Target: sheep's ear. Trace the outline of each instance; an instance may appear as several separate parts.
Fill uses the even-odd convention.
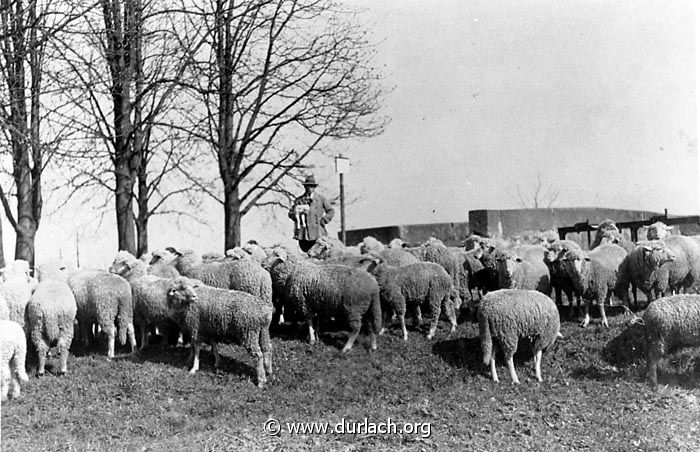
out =
[[[183,254],[176,249],[177,248],[171,247],[166,247],[165,250],[180,257],[183,255]]]
[[[513,259],[517,262],[521,262],[524,260],[520,257],[516,257]]]
[[[592,261],[591,260],[590,257],[584,257],[584,260],[588,262]]]
[[[642,249],[647,252],[651,252],[653,249],[654,248],[650,245],[646,244],[642,245],[641,244]]]

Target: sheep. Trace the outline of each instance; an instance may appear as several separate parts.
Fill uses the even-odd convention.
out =
[[[565,254],[564,265],[578,295],[585,300],[585,316],[580,326],[587,327],[590,321],[590,305],[593,300],[597,301],[603,327],[609,327],[605,311],[605,303],[610,303],[610,298],[616,286],[619,267],[627,256],[626,252],[619,246],[608,244],[599,246],[587,254],[580,250],[570,250]]]
[[[124,345],[128,339],[132,353],[136,350],[136,344],[133,320],[133,306],[131,288],[128,282],[118,275],[103,271],[83,270],[77,270],[69,275],[67,281],[74,295],[77,306],[77,318],[82,337],[86,346],[90,343],[92,326],[95,322],[107,336],[107,355],[109,359],[114,358],[115,348],[115,341],[118,332],[119,342]]]
[[[359,334],[363,322],[368,326],[372,350],[377,350],[376,335],[380,332],[382,319],[378,283],[364,268],[357,268],[341,265],[323,265],[312,262],[300,260],[292,269],[287,279],[286,288],[288,299],[305,319],[308,327],[310,344],[314,344],[316,340],[315,330],[321,317],[325,318],[342,316],[346,318],[351,330],[350,335],[342,350],[343,354],[350,350]]]
[[[486,242],[484,238],[478,235],[473,234],[465,239],[464,246],[465,251],[470,251],[476,248],[480,248],[484,246]]]
[[[480,248],[475,248],[465,252],[464,256],[464,260],[462,264],[462,269],[466,272],[467,288],[470,300],[474,300],[473,290],[475,290],[479,299],[481,295],[479,280],[477,273],[483,270],[484,266],[479,258],[483,255],[483,249],[479,247]]]
[[[646,227],[646,240],[662,240],[670,237],[672,233],[673,226],[667,226],[664,222],[658,221]]]
[[[25,364],[27,348],[26,338],[24,329],[17,323],[9,320],[0,320],[0,389],[1,401],[4,402],[8,400],[8,395],[15,399],[19,398],[21,394],[21,389],[20,382],[25,383],[29,381],[25,368]]]
[[[173,278],[181,275],[180,274],[172,263],[176,256],[176,255],[166,250],[157,250],[152,253],[151,261],[144,261],[150,264],[147,269],[148,274],[164,278]]]
[[[501,251],[496,260],[496,267],[498,272],[499,282],[499,288],[522,289],[536,290],[546,294],[551,293],[549,269],[544,262],[544,248],[539,258],[524,258],[510,251]]]
[[[17,260],[8,263],[2,272],[4,282],[0,286],[0,299],[6,305],[9,314],[8,319],[14,321],[24,328],[26,307],[33,290],[36,286],[36,281],[29,276],[29,265],[27,261],[23,260]]]
[[[679,293],[683,290],[690,288],[696,280],[700,279],[700,245],[693,239],[689,237],[678,235],[673,235],[662,240],[665,245],[669,248],[676,258],[669,265],[668,271],[669,275],[669,288],[675,293]]]
[[[47,267],[42,273],[38,284],[27,305],[27,316],[29,328],[29,336],[38,353],[38,363],[37,376],[44,376],[45,370],[46,358],[51,346],[55,343],[57,347],[60,360],[59,375],[66,375],[69,350],[73,337],[74,329],[74,322],[77,312],[76,299],[63,274],[56,270],[49,271]]]
[[[221,262],[203,262],[201,257],[192,250],[179,251],[171,247],[166,249],[176,255],[173,263],[181,275],[202,281],[204,284],[215,287],[243,291],[259,297],[272,304],[272,286],[269,273],[253,260],[233,260],[227,259]]]
[[[171,315],[181,328],[191,334],[191,354],[192,366],[188,372],[193,375],[199,368],[199,355],[201,342],[205,340],[210,341],[215,359],[215,367],[218,368],[220,361],[218,350],[218,342],[242,344],[256,360],[257,385],[262,388],[272,374],[272,347],[269,331],[273,310],[271,303],[258,297],[245,292],[206,286],[199,281],[183,277],[171,280],[168,291],[168,302]]]
[[[126,251],[119,251],[109,269],[110,273],[116,274],[126,279],[131,287],[133,310],[133,319],[135,328],[140,334],[139,352],[143,349],[148,342],[148,331],[156,327],[161,331],[165,333],[163,339],[165,343],[170,337],[175,337],[180,330],[169,315],[167,293],[170,279],[147,274],[147,265]]]
[[[308,256],[317,259],[326,259],[334,257],[338,257],[347,254],[353,254],[357,255],[360,254],[360,247],[346,247],[340,240],[327,236],[322,236],[317,239],[315,243],[307,252]]]
[[[268,257],[263,261],[262,266],[270,273],[272,288],[272,302],[274,309],[273,324],[285,324],[285,311],[288,315],[287,320],[289,320],[290,308],[293,309],[287,301],[286,283],[288,278],[291,273],[293,268],[302,257],[294,253],[289,252],[284,247],[278,246],[273,248]]]
[[[700,346],[700,295],[681,294],[662,298],[654,301],[648,306],[642,317],[644,326],[647,352],[647,376],[652,386],[657,387],[657,371],[658,363],[665,353],[679,347]]]
[[[566,271],[563,260],[567,252],[571,250],[581,250],[580,246],[575,242],[568,240],[558,240],[553,242],[549,245],[547,253],[545,257],[545,261],[549,268],[550,272],[550,281],[555,293],[555,302],[558,306],[563,304],[562,296],[562,292],[566,295],[569,307],[570,315],[574,316],[574,299],[576,299],[579,310],[581,306],[581,297],[576,293],[573,282],[571,278]]]
[[[639,242],[637,247],[623,260],[618,270],[618,276],[614,291],[616,296],[628,304],[628,289],[631,284],[646,294],[648,303],[662,296],[668,287],[669,276],[668,272],[669,268],[668,264],[676,259],[675,255],[663,241]]]
[[[597,225],[590,225],[595,231],[596,229],[596,234],[593,241],[590,245],[590,250],[594,249],[599,246],[602,239],[606,231],[611,231],[620,232],[616,225],[614,221],[610,219],[606,219],[601,222]]]
[[[532,345],[535,364],[535,374],[538,381],[542,382],[541,371],[542,351],[553,344],[557,337],[561,337],[559,313],[555,304],[549,297],[537,291],[517,289],[502,289],[487,294],[483,297],[478,313],[478,320],[484,365],[490,364],[492,379],[498,383],[498,378],[495,365],[495,350],[493,346],[493,340],[500,347],[507,362],[512,382],[519,385],[519,381],[513,363],[513,356],[517,349],[519,338],[529,338],[533,341]]]
[[[625,237],[621,232],[613,230],[602,231],[601,237],[600,244],[608,243],[617,245],[623,248],[629,254],[636,247],[635,243]]]
[[[451,279],[442,266],[432,262],[420,262],[401,267],[393,267],[375,258],[366,269],[375,277],[379,285],[383,312],[386,322],[390,317],[390,309],[394,311],[399,320],[404,341],[408,340],[408,335],[405,324],[405,314],[408,307],[412,307],[416,315],[416,321],[420,323],[420,313],[419,308],[422,303],[428,303],[431,309],[432,318],[427,339],[432,339],[436,332],[440,314],[441,305],[445,306],[446,313],[451,323],[450,334],[455,332],[457,324],[455,312],[451,296],[453,288]],[[382,327],[380,334],[384,331]]]
[[[359,244],[360,252],[363,254],[372,253],[370,252],[378,253],[387,249],[387,247],[374,237],[368,236],[363,238],[362,242]]]
[[[260,246],[256,240],[251,239],[243,245],[242,249],[251,256],[252,260],[260,264],[264,261],[267,255],[264,249]]]

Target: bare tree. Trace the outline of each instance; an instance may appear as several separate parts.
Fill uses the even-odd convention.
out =
[[[12,182],[6,187],[0,186],[0,199],[9,222],[16,233],[15,258],[27,260],[33,266],[35,255],[34,241],[41,219],[43,205],[42,186],[42,174],[58,146],[64,131],[50,126],[50,132],[45,130],[49,116],[57,114],[61,107],[55,104],[49,107],[42,100],[58,88],[45,80],[52,54],[52,40],[81,14],[82,8],[70,3],[11,0],[0,0],[0,20],[2,57],[0,64],[1,91],[0,120],[3,126],[4,138],[12,155]],[[12,196],[16,196],[16,215],[12,211]]]
[[[175,168],[186,167],[190,157],[181,143],[188,138],[170,128],[170,123],[178,123],[176,96],[191,52],[195,52],[198,46],[184,37],[175,38],[181,31],[176,16],[182,15],[164,1],[144,3],[140,0],[100,0],[102,8],[99,15],[87,16],[83,33],[74,35],[74,45],[66,46],[64,58],[71,68],[75,78],[71,98],[78,107],[81,120],[76,121],[74,116],[67,118],[86,138],[86,147],[66,156],[65,164],[71,168],[71,183],[75,191],[102,189],[108,194],[103,207],[109,202],[114,202],[117,217],[118,247],[140,256],[148,250],[148,221],[154,214],[169,212],[165,207],[169,199],[180,194],[185,195],[193,188],[191,183],[172,184],[168,182]],[[110,170],[101,170],[108,161]]]
[[[197,63],[189,67],[189,90],[199,100],[201,108],[192,111],[183,126],[199,144],[199,153],[206,158],[213,158],[218,170],[218,183],[211,184],[211,174],[194,174],[183,169],[181,173],[224,207],[225,249],[239,245],[241,218],[254,208],[264,206],[288,206],[292,184],[302,177],[308,157],[338,139],[370,137],[382,133],[387,119],[378,115],[383,93],[378,72],[371,64],[375,49],[367,39],[367,33],[357,22],[357,15],[330,0],[254,0],[246,2],[215,0],[205,3],[183,0],[183,9],[189,12],[189,35],[201,36],[207,45],[196,55]]]
[[[540,172],[537,172],[536,181],[534,182],[530,190],[525,193],[521,189],[520,185],[516,186],[519,203],[522,208],[550,208],[557,200],[560,194],[560,190],[554,188],[550,185],[545,186]]]

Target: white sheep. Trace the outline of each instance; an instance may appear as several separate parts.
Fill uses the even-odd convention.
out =
[[[26,306],[37,283],[30,275],[29,265],[27,261],[23,260],[17,260],[8,263],[2,271],[3,282],[0,285],[0,299],[6,304],[9,314],[9,319],[17,323],[24,328],[25,324],[25,320]]]
[[[69,350],[74,334],[74,322],[76,318],[77,308],[75,296],[64,279],[65,275],[56,270],[41,272],[40,281],[27,306],[27,315],[29,326],[29,335],[38,353],[38,363],[37,376],[44,376],[46,359],[51,346],[55,343],[57,347],[60,360],[59,376],[66,373]]]
[[[215,359],[215,368],[219,366],[218,342],[242,344],[256,360],[257,385],[261,388],[272,374],[272,346],[269,334],[273,308],[271,304],[265,300],[244,292],[206,286],[198,281],[183,277],[171,280],[168,292],[168,299],[171,316],[183,330],[191,333],[191,358],[192,364],[189,373],[194,374],[199,368],[199,353],[202,340],[210,341]]]
[[[659,361],[667,352],[680,347],[695,347],[700,346],[700,295],[681,294],[662,298],[651,302],[642,316],[644,326],[647,352],[647,375],[652,386],[657,387],[657,369]]]
[[[21,394],[20,382],[26,383],[29,379],[25,369],[25,365],[27,346],[25,333],[23,329],[18,323],[8,320],[0,320],[0,389],[1,399],[3,402],[8,400],[8,395],[15,399],[19,398]]]
[[[535,360],[535,374],[538,381],[542,382],[541,371],[542,350],[553,344],[557,337],[561,337],[559,313],[555,304],[549,297],[535,290],[510,289],[502,289],[486,294],[482,299],[477,316],[478,320],[484,364],[490,365],[493,380],[497,382],[498,378],[495,365],[495,356],[496,352],[493,346],[493,340],[500,347],[507,362],[512,382],[518,384],[519,382],[514,366],[513,359],[520,338],[529,338],[533,340],[532,346]]]

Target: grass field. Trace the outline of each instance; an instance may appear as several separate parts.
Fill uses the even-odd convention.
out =
[[[448,338],[445,322],[432,342],[412,328],[407,344],[401,340],[395,328],[379,339],[379,351],[369,354],[363,341],[345,356],[338,352],[346,337],[342,331],[321,334],[321,343],[312,346],[301,340],[291,327],[286,327],[273,336],[276,378],[263,390],[255,387],[252,360],[241,347],[223,347],[223,369],[214,372],[212,354],[202,353],[202,369],[192,377],[186,372],[187,349],[150,346],[139,355],[108,361],[101,349],[79,350],[69,360],[69,374],[61,377],[50,374],[25,385],[22,398],[2,405],[2,451],[135,450],[151,451],[298,450],[593,450],[700,450],[700,350],[683,350],[665,359],[659,374],[660,388],[655,392],[644,382],[644,365],[632,334],[621,335],[630,317],[619,314],[612,316],[610,330],[594,324],[583,330],[573,322],[563,322],[561,339],[543,357],[543,384],[535,381],[531,357],[525,350],[516,354],[516,368],[522,384],[512,386],[504,363],[499,363],[500,384],[491,381],[481,360],[477,326],[469,321],[460,324],[457,333]],[[288,422],[328,422],[332,427],[342,420],[367,422],[358,434],[293,434],[287,431]],[[386,423],[389,418],[400,429],[407,423],[430,423],[416,426],[417,433],[370,433],[369,423]],[[262,427],[269,418],[279,421],[282,431],[270,437]]]

